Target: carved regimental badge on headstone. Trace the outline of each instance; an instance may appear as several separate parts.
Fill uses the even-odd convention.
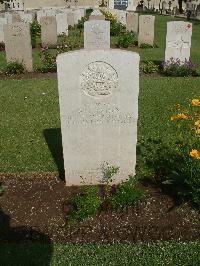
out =
[[[110,23],[109,21],[97,20],[92,20],[84,23],[84,48],[88,50],[103,49],[109,49],[110,47]]]
[[[84,92],[86,95],[95,97],[99,98],[107,96],[109,96],[112,92],[117,87],[118,83],[118,75],[115,69],[110,65],[104,62],[100,61],[95,61],[97,62],[93,62],[86,66],[86,67],[82,73],[80,79],[81,88]]]
[[[109,49],[111,50],[99,50],[92,51],[82,50],[59,55],[57,59],[57,66],[61,123],[63,149],[66,185],[81,185],[81,176],[85,177],[87,184],[97,184],[101,182],[103,175],[102,166],[106,161],[109,165],[120,167],[119,172],[114,182],[119,183],[135,173],[137,133],[138,104],[139,84],[139,55],[135,53],[131,52]]]

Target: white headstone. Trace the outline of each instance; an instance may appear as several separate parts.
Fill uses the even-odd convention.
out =
[[[33,21],[33,16],[30,14],[21,14],[20,17],[21,17],[21,21],[25,23],[32,23]]]
[[[109,6],[108,4],[109,8],[110,9],[114,9],[114,0],[109,0]]]
[[[15,62],[22,63],[25,67],[28,72],[30,72],[33,70],[32,53],[31,39],[30,32],[30,26],[31,25],[20,22],[16,22],[16,23],[4,25],[4,36],[5,44],[6,56],[7,62]]]
[[[138,28],[139,20],[138,22],[139,18],[138,13],[131,12],[127,12],[127,19],[126,26],[126,30],[130,32],[134,32],[138,33]]]
[[[7,19],[5,18],[0,18],[0,43],[3,42],[4,42],[4,29],[3,29],[5,24],[7,24]]]
[[[40,21],[41,27],[41,37],[42,45],[43,47],[48,46],[53,46],[57,45],[57,28],[56,17],[52,16],[44,16],[46,17],[41,17]]]
[[[68,34],[68,25],[67,14],[65,13],[60,13],[56,15],[57,29],[57,35],[59,35],[65,33],[67,36]]]
[[[154,44],[154,28],[155,16],[147,15],[140,15],[139,18],[139,30],[138,43],[139,47],[141,44],[148,44],[153,46]]]
[[[137,133],[138,105],[139,83],[139,55],[136,53],[114,49],[108,50],[88,51],[84,50],[76,51],[59,55],[57,59],[59,96],[63,150],[64,157],[65,177],[67,185],[81,185],[81,176],[86,178],[88,183],[98,184],[103,177],[102,166],[105,162],[112,166],[118,166],[119,170],[114,183],[118,183],[135,174]]]
[[[110,23],[109,21],[97,20],[92,20],[90,21],[86,21],[84,24],[84,48],[88,50],[103,49],[109,49],[110,47]]]
[[[170,58],[178,59],[182,62],[186,61],[184,60],[189,60],[190,56],[191,41],[192,33],[192,24],[188,22],[178,21],[167,22],[166,48],[165,53],[165,61],[170,60]]]

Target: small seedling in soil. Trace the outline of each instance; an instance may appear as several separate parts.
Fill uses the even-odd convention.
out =
[[[105,201],[107,201],[110,195],[110,185],[114,180],[114,175],[118,173],[119,169],[119,167],[115,166],[109,166],[109,165],[106,161],[102,166],[103,177],[102,182],[104,185],[105,183],[104,200]]]

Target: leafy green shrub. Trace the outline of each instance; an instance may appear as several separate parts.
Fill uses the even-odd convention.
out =
[[[41,35],[41,27],[39,23],[38,24],[37,20],[35,20],[30,24],[30,28],[31,38],[32,48],[35,48],[36,47],[36,43],[37,37],[40,37]]]
[[[167,76],[180,77],[194,76],[198,75],[196,73],[195,67],[189,59],[189,61],[185,60],[185,62],[181,62],[180,59],[176,59],[172,58],[163,63],[163,74]]]
[[[104,163],[102,166],[103,177],[102,182],[105,186],[104,196],[104,200],[107,201],[107,200],[110,195],[110,185],[114,180],[114,175],[118,173],[119,169],[119,167],[115,166],[109,166],[109,164],[108,163]]]
[[[157,45],[153,45],[146,43],[141,43],[140,46],[140,48],[145,49],[153,48],[157,48],[158,46]]]
[[[145,162],[144,163],[147,167],[146,176],[154,176],[155,181],[177,197],[182,200],[188,200],[200,208],[200,140],[199,142],[200,134],[200,99],[193,99],[187,109],[177,105],[176,110],[177,114],[171,116],[171,120],[170,127],[175,127],[173,138],[170,142],[166,143],[157,139],[155,140],[149,139],[140,144],[140,148],[138,152]]]
[[[159,66],[152,61],[148,61],[143,64],[141,64],[140,69],[141,72],[145,74],[150,74],[154,73],[159,72]]]
[[[8,63],[7,63],[5,68],[4,69],[4,74],[8,76],[23,74],[25,71],[25,69],[22,63],[14,62],[10,62]]]
[[[84,24],[87,20],[88,22],[89,16],[90,15],[87,15],[83,17],[82,16],[81,20],[79,20],[77,25],[75,26],[79,29],[84,29]]]
[[[57,68],[56,61],[56,56],[50,54],[48,50],[48,47],[44,47],[46,48],[42,48],[40,54],[40,59],[42,64],[43,65],[39,67],[35,70],[38,72],[46,73],[51,72],[56,72]]]
[[[116,46],[122,48],[127,48],[131,46],[134,46],[136,41],[136,35],[134,33],[130,32],[126,32],[126,33],[119,35]]]
[[[118,187],[115,193],[115,194],[112,195],[109,200],[109,207],[111,207],[113,209],[124,209],[126,206],[137,203],[139,201],[144,197],[144,192],[140,189],[136,187],[138,184],[138,180],[134,177],[133,177],[126,181],[121,183]]]
[[[93,186],[86,186],[81,189],[81,193],[77,195],[72,199],[73,209],[70,211],[69,216],[68,218],[70,223],[74,223],[78,221],[81,221],[92,216],[96,215],[101,204],[101,201],[98,195],[98,188]]]
[[[117,21],[117,17],[113,15],[113,14],[109,12],[101,11],[104,16],[105,16],[105,20],[111,21],[110,22],[110,35],[113,36],[117,36],[122,33],[125,33],[126,31],[126,30],[125,26],[121,23]]]

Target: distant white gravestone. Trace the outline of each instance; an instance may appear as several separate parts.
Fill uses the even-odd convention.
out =
[[[46,17],[41,17],[40,21],[41,27],[41,37],[42,45],[43,47],[48,46],[55,46],[57,43],[57,26],[56,17],[52,16],[44,16]]]
[[[126,30],[130,32],[133,32],[138,33],[138,13],[131,12],[127,12],[126,23]]]
[[[92,20],[90,21],[86,21],[84,24],[84,48],[88,50],[99,49],[109,49],[110,47],[110,23],[109,21],[97,20]]]
[[[178,21],[167,22],[166,48],[165,53],[165,61],[172,59],[170,58],[179,59],[182,63],[186,60],[188,61],[190,57],[191,40],[192,34],[192,24],[188,22]]]
[[[15,62],[22,63],[25,67],[28,72],[30,72],[33,70],[32,53],[31,39],[30,32],[30,28],[29,24],[27,24],[20,22],[16,22],[16,23],[4,25],[4,36],[5,44],[6,56],[7,62]]]
[[[68,22],[67,13],[60,13],[56,15],[57,29],[57,35],[63,34],[63,33],[67,35],[68,37]]]
[[[147,15],[140,15],[139,18],[139,30],[138,43],[139,47],[141,44],[148,44],[152,46],[153,46],[154,42],[154,28],[155,16]]]
[[[114,49],[108,50],[95,50],[91,51],[83,50],[62,54],[57,57],[59,97],[62,138],[66,185],[81,185],[81,175],[87,179],[87,183],[98,184],[103,179],[102,166],[105,162],[112,166],[117,166],[120,168],[114,183],[119,183],[135,173],[136,157],[137,129],[138,109],[139,79],[139,55],[136,53]]]
[[[7,18],[0,18],[0,43],[3,42],[4,42],[4,30],[3,29],[5,24],[7,24]]]

